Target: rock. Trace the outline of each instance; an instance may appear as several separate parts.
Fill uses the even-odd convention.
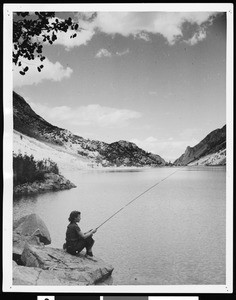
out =
[[[85,285],[104,284],[108,285],[112,284],[112,280],[111,275],[113,270],[112,266],[107,264],[102,260],[95,257],[88,257],[81,253],[75,256],[69,254],[62,249],[58,249],[44,246],[51,243],[50,235],[46,226],[39,216],[35,214],[31,214],[21,218],[13,223],[13,232],[13,285]]]
[[[14,186],[13,192],[14,196],[28,195],[33,194],[41,193],[49,191],[53,191],[64,190],[74,188],[77,186],[71,182],[63,176],[58,174],[51,173],[47,173],[43,175],[45,180],[40,182],[38,181],[31,183],[27,183],[19,185],[18,184],[15,188]]]
[[[35,245],[39,245],[43,244],[47,245],[51,243],[51,239],[50,234],[45,224],[41,218],[37,215],[36,214],[32,214],[23,217],[13,223],[13,253],[21,255],[25,246],[26,241],[31,244]]]
[[[63,176],[58,174],[50,173],[46,173],[44,176],[46,182],[48,186],[52,186],[52,189],[55,190],[67,189],[74,188],[77,186],[68,180]]]
[[[49,271],[40,269],[41,268],[32,268],[21,266],[16,265],[18,264],[14,264],[13,267],[13,285],[62,285],[63,283],[56,276],[56,274],[54,274]]]
[[[101,283],[108,278],[112,274],[113,268],[111,265],[106,264],[103,260],[93,257],[87,257],[81,253],[75,256],[69,254],[63,250],[44,246],[34,246],[26,243],[24,250],[21,257],[22,262],[25,264],[25,267],[13,265],[14,284],[23,284],[46,285],[92,285]],[[23,276],[24,272],[26,276]]]

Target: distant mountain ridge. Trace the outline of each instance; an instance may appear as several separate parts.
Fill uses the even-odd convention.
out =
[[[185,153],[180,156],[176,161],[175,159],[174,165],[178,166],[187,165],[196,165],[200,164],[205,165],[226,165],[226,124],[222,128],[214,130],[210,133],[201,141],[197,145],[193,147],[187,147]]]
[[[90,159],[92,164],[104,166],[163,166],[166,164],[165,160],[158,155],[147,152],[140,148],[136,144],[125,141],[118,141],[110,144],[95,140],[91,140],[75,135],[69,131],[58,127],[51,124],[35,113],[25,99],[13,91],[13,104],[14,130],[15,130],[25,135],[51,145],[59,149],[74,155],[78,156],[78,158],[83,157]]]

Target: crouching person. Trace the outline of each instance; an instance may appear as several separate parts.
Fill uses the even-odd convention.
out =
[[[93,256],[92,249],[93,246],[95,241],[92,237],[93,235],[96,231],[96,229],[90,231],[86,233],[83,233],[77,223],[79,223],[81,219],[81,213],[78,211],[72,211],[68,219],[70,223],[67,227],[66,236],[66,242],[63,246],[64,249],[69,253],[73,255],[76,255],[76,253],[80,253],[85,247],[86,251],[86,255],[91,256]]]

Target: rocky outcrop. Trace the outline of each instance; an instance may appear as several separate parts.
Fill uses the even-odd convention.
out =
[[[104,284],[112,284],[111,277],[113,267],[97,257],[88,257],[82,252],[75,256],[68,254],[65,250],[46,246],[51,243],[51,238],[46,226],[39,216],[33,214],[24,217],[14,222],[13,229],[14,230],[13,237],[13,260],[13,284],[16,285],[67,285],[65,286]]]
[[[51,239],[50,234],[44,222],[38,215],[34,214],[30,214],[30,215],[25,216],[14,222],[13,227],[13,250],[14,254],[21,255],[25,246],[26,241],[27,242],[34,245],[40,245],[42,244],[47,245],[51,244]]]
[[[13,93],[14,130],[18,132],[34,138],[41,142],[45,142],[59,151],[68,153],[79,159],[89,159],[91,167],[124,166],[130,167],[151,166],[163,166],[166,162],[159,155],[148,153],[133,143],[125,141],[120,141],[109,144],[101,141],[85,139],[82,137],[75,135],[69,131],[52,125],[35,113],[27,102],[21,96],[14,92]]]
[[[51,272],[47,270],[43,270],[39,268],[34,268],[21,266],[19,265],[14,261],[13,262],[13,285],[60,285],[63,283],[54,275],[56,274],[51,274]]]
[[[73,256],[65,252],[64,250],[41,246],[34,246],[27,244],[22,254],[21,258],[27,270],[33,268],[34,272],[38,273],[37,284],[56,285],[92,285],[103,281],[109,277],[113,271],[113,267],[104,263],[102,260],[95,257],[86,257],[83,253],[76,256]],[[14,276],[15,282],[23,280],[18,276]],[[48,278],[52,278],[49,282]]]
[[[222,129],[217,129],[213,131],[209,134],[199,143],[196,146],[192,147],[187,146],[185,153],[180,156],[173,164],[178,166],[192,164],[197,161],[201,158],[207,157],[214,154],[220,155],[220,154],[223,150],[225,155],[226,155],[226,142],[226,125],[221,128]],[[218,160],[217,160],[211,159],[213,160],[209,160],[209,164],[213,165],[217,165],[218,164]],[[222,164],[222,161],[226,161],[224,160],[223,160],[219,163]]]
[[[102,151],[102,154],[104,158],[108,161],[111,166],[113,165],[120,166],[130,166],[128,167],[135,166],[139,167],[146,166],[164,166],[166,162],[159,155],[155,155],[151,153],[149,153],[140,148],[135,144],[130,142],[124,141],[120,141],[112,143],[107,146],[106,150]]]
[[[58,174],[51,173],[47,173],[43,175],[45,179],[44,181],[36,181],[32,183],[27,183],[19,185],[13,188],[13,195],[17,197],[18,196],[34,194],[41,193],[49,191],[53,191],[64,190],[74,188],[77,186],[68,180],[63,176]]]

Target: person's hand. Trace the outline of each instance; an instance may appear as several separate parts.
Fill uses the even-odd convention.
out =
[[[97,229],[92,229],[87,232],[88,233],[92,234],[96,233]]]

